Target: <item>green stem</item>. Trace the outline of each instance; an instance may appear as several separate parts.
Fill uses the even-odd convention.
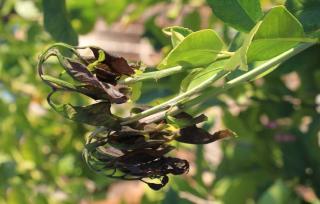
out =
[[[147,122],[152,122],[160,120],[164,118],[166,114],[174,115],[180,112],[184,109],[192,107],[206,100],[207,98],[212,97],[224,92],[229,89],[233,87],[238,86],[245,82],[250,81],[258,76],[263,73],[271,69],[276,65],[280,64],[315,44],[316,43],[306,43],[298,46],[287,51],[259,66],[249,71],[238,77],[227,82],[221,87],[213,90],[211,94],[200,95],[192,100],[187,101],[175,100],[182,98],[187,92],[172,99],[164,103],[142,112],[126,120],[121,124],[128,124],[139,120],[157,113],[155,117],[151,117]],[[190,96],[203,90],[204,90],[210,86],[214,80],[212,80],[216,77],[212,77],[201,84],[189,91],[193,94],[188,93],[187,95]],[[229,72],[223,70],[223,75],[225,75]],[[168,109],[170,107],[169,111],[164,111],[164,109]]]
[[[179,65],[174,67],[164,69],[162,70],[144,73],[141,74],[133,77],[129,77],[119,81],[118,83],[121,84],[130,84],[135,83],[141,81],[152,79],[154,80],[158,80],[165,77],[185,71],[187,68]],[[216,60],[219,60],[229,58],[233,55],[233,52],[229,52],[225,51],[220,54]]]
[[[228,71],[222,70],[224,71],[219,72],[197,86],[188,91],[185,92],[169,100],[157,106],[155,106],[147,110],[133,116],[133,117],[125,119],[121,124],[124,125],[137,121],[143,118],[151,115],[164,110],[171,107],[188,98],[189,97],[194,95],[200,92],[204,89],[211,85],[212,83],[225,76],[230,72]]]
[[[182,66],[176,66],[174,67],[168,68],[163,70],[144,73],[143,73],[134,77],[130,77],[126,78],[125,79],[118,82],[120,84],[131,84],[140,81],[151,79],[157,80],[161,78],[185,71],[184,70]]]

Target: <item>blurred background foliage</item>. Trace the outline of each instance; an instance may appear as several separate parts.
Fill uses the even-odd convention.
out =
[[[84,0],[80,1],[76,0],[0,0],[0,203],[18,204],[27,203],[166,203],[256,203],[260,204],[279,203],[320,203],[320,132],[320,70],[319,45],[310,48],[282,65],[278,69],[268,76],[235,88],[220,96],[204,103],[197,111],[205,111],[210,119],[204,126],[209,130],[221,126],[226,126],[239,134],[238,138],[221,142],[217,144],[193,147],[181,145],[177,154],[191,161],[191,169],[188,175],[172,177],[170,185],[157,193],[138,182],[126,182],[108,179],[91,172],[83,161],[81,153],[84,143],[84,136],[93,128],[66,120],[49,108],[45,98],[49,90],[40,80],[36,72],[37,59],[41,51],[57,40],[71,44],[86,43],[90,33],[98,33],[102,21],[108,33],[105,37],[108,45],[110,36],[116,30],[127,30],[134,24],[138,43],[147,41],[152,53],[147,64],[154,65],[170,48],[170,41],[160,32],[163,27],[173,25],[180,25],[196,30],[204,28],[212,28],[218,31],[228,44],[237,32],[216,18],[205,0]],[[142,84],[142,97],[137,102],[155,104],[166,99],[179,90],[180,85],[176,76],[160,80],[155,87],[153,81]],[[132,55],[130,48],[122,47],[117,50],[130,60],[139,60],[147,50],[142,45],[138,55]],[[262,0],[264,11],[274,5],[286,3],[279,0]],[[233,49],[240,45],[242,35],[238,35],[232,43]],[[57,66],[54,61],[51,66]]]

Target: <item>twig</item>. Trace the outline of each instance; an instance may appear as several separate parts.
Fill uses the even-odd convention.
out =
[[[148,121],[149,122],[160,120],[164,118],[166,113],[171,115],[174,115],[180,112],[184,109],[192,107],[204,101],[209,97],[215,96],[231,88],[239,85],[245,82],[250,81],[258,76],[263,73],[271,69],[276,65],[280,64],[315,44],[316,43],[304,43],[283,53],[278,56],[255,68],[249,71],[238,77],[227,82],[223,86],[212,91],[211,95],[205,94],[201,94],[197,97],[189,101],[183,101],[181,100],[193,95],[207,88],[215,81],[228,73],[229,72],[224,71],[218,76],[216,75],[210,78],[191,90],[180,95],[168,101],[158,105],[152,108],[135,115],[131,118],[127,118],[124,122],[120,123],[123,125],[138,121],[139,120],[148,116],[158,113],[157,116]],[[171,106],[169,113],[165,110],[169,108]]]

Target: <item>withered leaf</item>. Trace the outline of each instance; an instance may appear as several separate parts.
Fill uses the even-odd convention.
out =
[[[167,172],[172,174],[175,175],[179,175],[185,173],[189,170],[189,165],[188,161],[182,159],[170,157],[168,157],[166,158]]]
[[[185,112],[182,112],[176,115],[177,116],[173,116],[167,115],[166,117],[166,121],[167,123],[172,125],[178,128],[182,128],[190,126],[196,124],[200,123],[207,120],[207,117],[203,114],[200,115],[196,117],[192,117],[192,116]]]
[[[102,126],[113,127],[113,128],[119,125],[119,120],[115,116],[111,114],[110,109],[111,104],[108,102],[99,102],[94,104],[86,106],[74,106],[70,104],[64,104],[63,107],[64,115],[68,118],[75,121],[92,125],[97,126]]]
[[[70,65],[71,66],[65,67],[65,69],[70,76],[76,80],[83,83],[91,84],[95,86],[99,87],[100,85],[97,80],[94,76],[85,66],[78,62],[70,59],[67,60]]]
[[[116,85],[118,77],[119,77],[118,75],[112,72],[107,70],[108,69],[104,69],[101,67],[97,67],[95,70],[96,75],[99,80],[105,83],[109,83],[113,85]]]
[[[107,65],[112,71],[119,74],[120,75],[129,75],[127,76],[134,74],[134,70],[130,67],[127,61],[122,57],[112,55],[103,50],[103,51],[105,54],[105,60],[101,63]],[[99,57],[99,50],[101,50],[101,49],[94,47],[90,47],[90,48],[94,55],[97,60]]]
[[[223,138],[230,137],[234,136],[234,133],[229,130],[224,130],[218,131],[213,134],[211,134],[204,130],[200,128],[199,128],[195,125],[184,128],[183,127],[180,131],[180,136],[179,136],[175,139],[180,142],[191,144],[207,144]]]
[[[97,92],[103,93],[107,95],[107,97],[111,102],[120,104],[125,102],[128,100],[127,99],[126,95],[120,92],[117,87],[110,84],[101,82],[101,81],[89,71],[88,71],[84,65],[76,61],[68,59],[67,61],[71,65],[66,67],[65,68],[69,75],[81,83],[86,84],[86,86],[82,86],[82,88],[83,89],[79,89],[80,92],[83,91],[82,93],[87,95],[88,96],[94,96],[94,99],[102,99],[106,98],[100,95],[95,95],[90,91],[86,91],[83,87],[86,87],[96,91]]]
[[[161,179],[161,183],[157,184],[159,183],[154,183],[146,182],[149,187],[154,190],[160,190],[162,188],[168,183],[169,179],[167,175],[166,175]]]

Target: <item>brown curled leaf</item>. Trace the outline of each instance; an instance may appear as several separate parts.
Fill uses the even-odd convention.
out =
[[[120,104],[125,102],[128,100],[127,96],[123,93],[121,93],[119,89],[123,87],[118,87],[111,84],[105,83],[100,81],[97,77],[87,70],[85,66],[79,62],[72,60],[69,59],[67,60],[70,66],[66,67],[65,68],[69,75],[81,83],[87,85],[81,87],[83,88],[78,90],[89,96],[95,96],[94,97],[94,99],[102,99],[106,98],[110,100],[111,102]],[[102,93],[106,94],[107,98],[100,95]],[[92,89],[87,91],[82,87],[86,87],[90,89]],[[97,95],[93,95],[92,92],[93,91],[99,94]],[[112,80],[114,79],[109,79]]]
[[[111,114],[110,107],[110,103],[106,102],[100,102],[87,106],[80,106],[64,105],[65,110],[71,120],[97,126],[102,126],[115,127],[119,125],[119,121],[118,118]]]
[[[109,53],[103,50],[102,51],[104,52],[105,56],[105,61],[104,59],[101,63],[108,66],[109,69],[114,72],[119,74],[120,75],[126,75],[130,76],[130,75],[134,74],[134,70],[130,67],[127,61],[122,57],[116,56]],[[90,48],[94,55],[97,60],[99,57],[99,50],[101,50],[101,49],[94,47],[90,47]]]
[[[108,69],[104,69],[101,67],[97,67],[95,70],[96,76],[99,80],[105,83],[109,83],[113,85],[116,85],[117,81],[119,77],[117,74],[107,70]]]
[[[185,112],[181,112],[175,116],[169,116],[171,115],[166,116],[166,121],[167,123],[172,125],[178,128],[182,128],[186,127],[203,122],[207,120],[207,117],[203,114],[200,115],[196,117],[194,117]]]
[[[86,106],[74,106],[70,104],[67,104],[57,105],[51,102],[51,100],[49,97],[49,103],[54,109],[65,117],[69,119],[74,121],[96,126],[106,126],[110,128],[115,128],[119,126],[119,118],[111,114],[110,110],[110,106],[111,106],[109,102],[100,102]]]
[[[204,130],[200,128],[199,128],[195,125],[184,128],[182,128],[179,133],[180,135],[177,137],[176,138],[177,141],[190,144],[206,144],[225,138],[234,136],[234,133],[227,129],[225,130],[218,131],[213,134],[211,134]]]

